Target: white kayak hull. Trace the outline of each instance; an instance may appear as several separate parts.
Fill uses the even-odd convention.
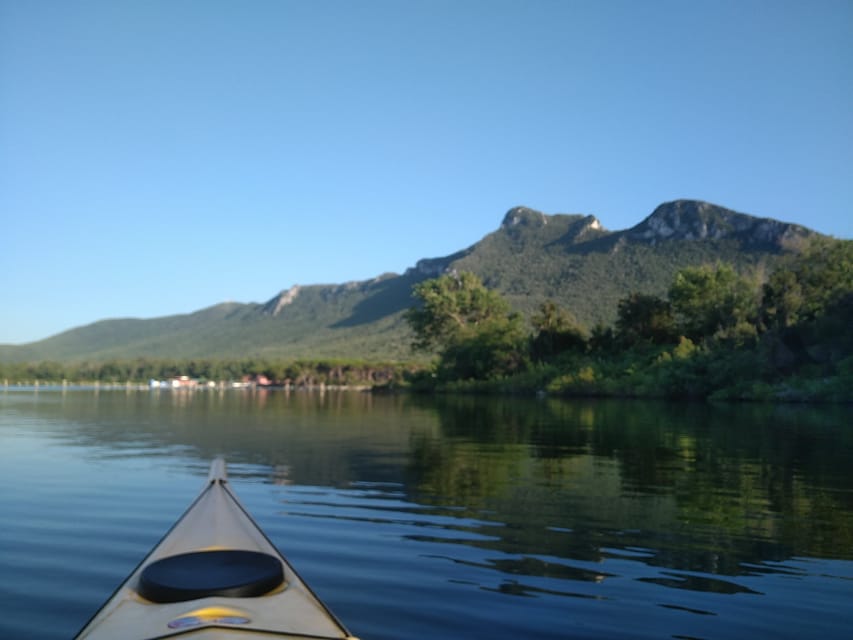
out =
[[[353,639],[348,631],[310,589],[260,529],[230,489],[223,460],[218,459],[213,462],[208,480],[200,494],[179,520],[75,638],[79,640],[125,639],[150,640],[157,638],[230,639],[277,637],[317,639]],[[203,588],[198,591],[163,591],[171,577],[159,579],[156,572],[159,567],[181,559],[193,559],[200,552],[210,553],[210,558],[235,552],[249,552],[266,561],[264,569],[280,570],[278,584],[270,586],[268,575],[261,595],[222,595],[233,593],[226,589],[207,595]],[[199,571],[182,577],[179,566],[176,581],[204,581]],[[186,588],[184,584],[177,584],[174,589]]]

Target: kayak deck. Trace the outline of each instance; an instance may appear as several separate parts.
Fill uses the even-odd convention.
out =
[[[175,637],[199,639],[279,637],[321,639],[352,639],[347,630],[310,589],[260,529],[230,489],[223,459],[213,461],[204,489],[183,515],[76,637],[80,640],[119,638],[146,640]]]

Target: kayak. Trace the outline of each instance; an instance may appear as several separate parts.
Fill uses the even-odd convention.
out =
[[[301,578],[257,525],[238,499],[228,483],[224,459],[215,459],[212,464],[208,478],[200,494],[181,517],[75,637],[79,640],[115,639],[148,640],[165,638],[261,640],[265,637],[320,640],[355,639]]]

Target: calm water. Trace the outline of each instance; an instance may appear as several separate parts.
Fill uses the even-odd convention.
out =
[[[201,486],[212,457],[225,455],[236,491],[267,533],[332,609],[364,640],[442,638],[850,638],[853,622],[853,416],[850,408],[673,405],[637,402],[574,402],[516,399],[374,397],[357,393],[65,391],[0,390],[0,638],[70,638],[189,504]]]

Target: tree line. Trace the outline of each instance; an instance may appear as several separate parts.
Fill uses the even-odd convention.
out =
[[[853,372],[853,242],[817,238],[800,253],[787,256],[773,272],[740,273],[726,263],[680,269],[664,297],[635,292],[619,301],[614,325],[585,328],[570,312],[551,301],[544,302],[528,324],[497,291],[491,290],[473,273],[453,273],[420,283],[413,290],[418,303],[405,314],[414,334],[413,348],[437,353],[434,368],[415,377],[416,388],[518,391],[546,390],[560,393],[688,397],[763,398],[815,400],[851,400]]]
[[[61,383],[65,381],[76,383],[145,383],[152,379],[167,380],[184,375],[201,381],[228,382],[262,377],[274,384],[288,383],[297,386],[316,386],[321,384],[347,386],[357,386],[391,384],[402,379],[407,367],[398,363],[380,363],[359,361],[311,360],[282,361],[250,358],[241,360],[199,359],[191,360],[164,360],[140,358],[136,359],[81,362],[0,363],[0,382],[17,383]]]

